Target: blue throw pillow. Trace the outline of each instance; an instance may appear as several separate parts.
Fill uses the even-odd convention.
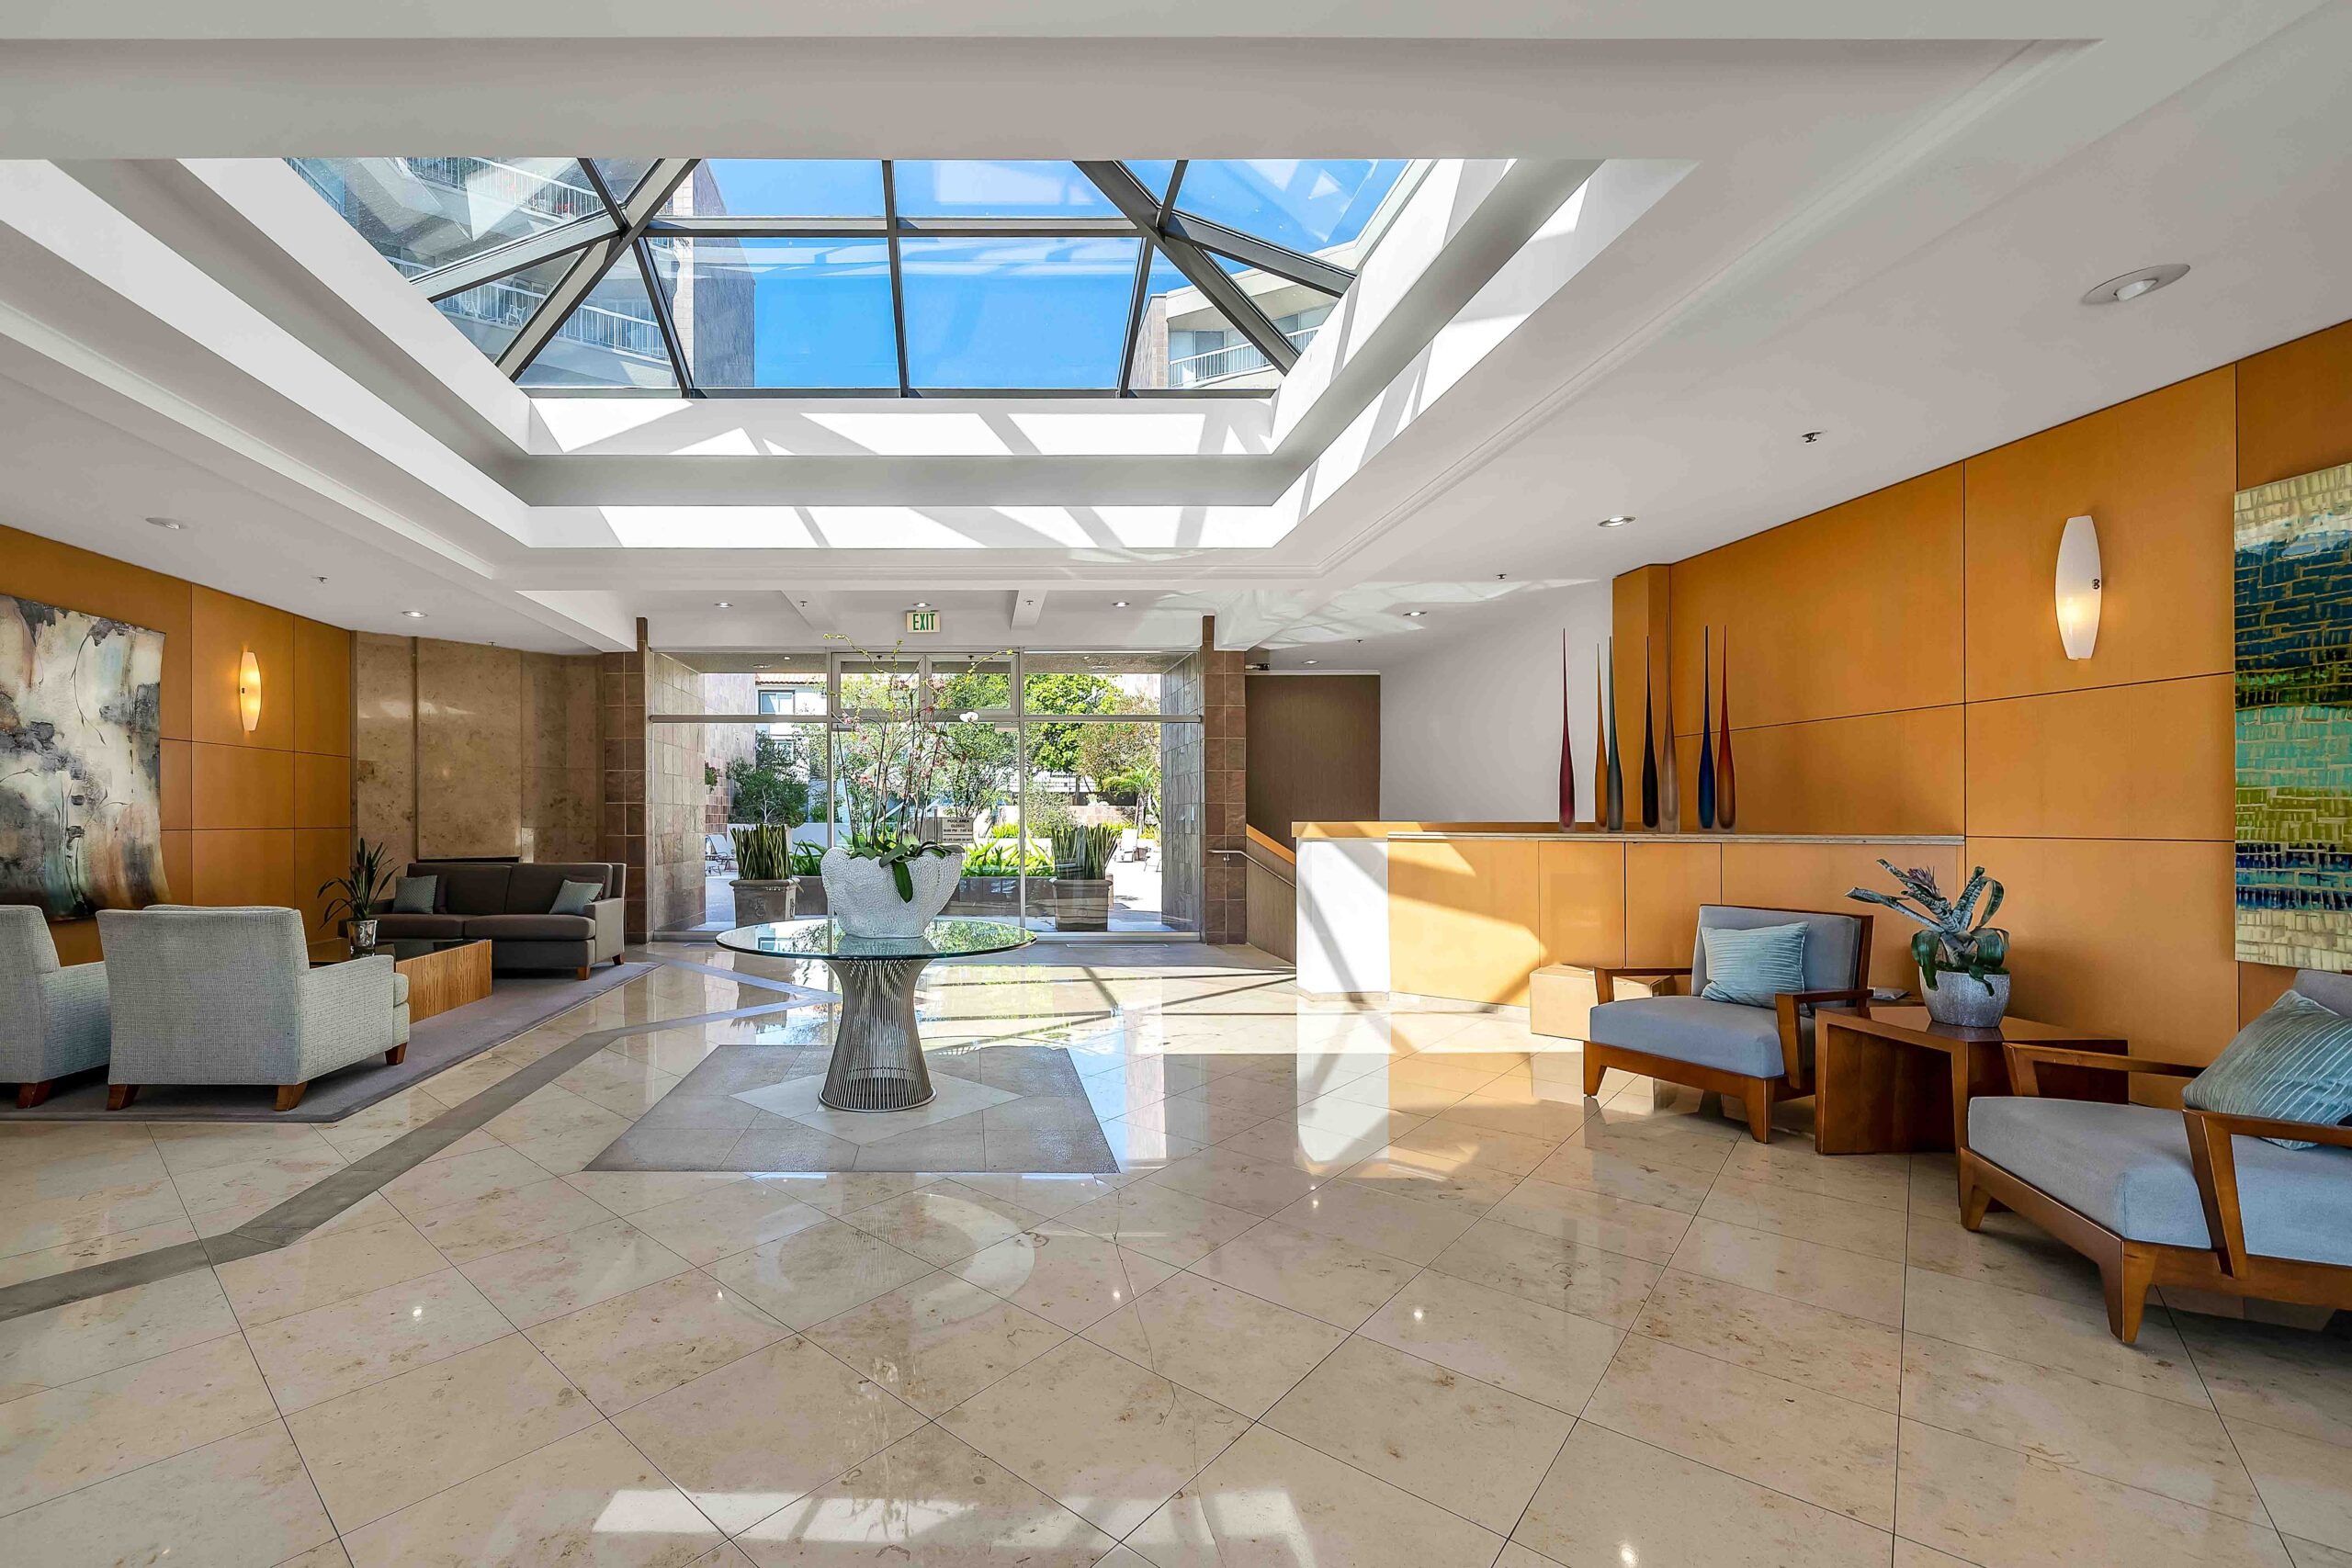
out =
[[[1700,995],[1708,999],[1750,1006],[1771,1007],[1777,995],[1804,990],[1804,952],[1806,926],[1800,922],[1747,929],[1702,928],[1701,935],[1705,955],[1706,985]]]
[[[551,907],[550,914],[587,916],[592,913],[590,906],[602,896],[602,884],[567,880],[561,885]]]
[[[433,912],[437,890],[438,876],[401,877],[397,882],[392,907],[393,913],[428,914]]]
[[[2291,989],[2239,1032],[2218,1058],[2186,1088],[2182,1100],[2190,1108],[2217,1113],[2327,1124],[2352,1122],[2352,1020]],[[2290,1150],[2314,1147],[2309,1141],[2275,1138],[2266,1140]]]

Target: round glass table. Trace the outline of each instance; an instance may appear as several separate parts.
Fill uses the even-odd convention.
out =
[[[1029,945],[1033,934],[1010,922],[949,917],[932,919],[919,936],[865,938],[849,936],[833,919],[818,918],[741,927],[720,933],[717,945],[735,952],[778,958],[820,960],[831,965],[841,999],[834,1044],[820,1101],[830,1109],[851,1111],[893,1111],[920,1108],[934,1097],[918,1031],[914,1001],[917,976],[932,961],[998,953]]]

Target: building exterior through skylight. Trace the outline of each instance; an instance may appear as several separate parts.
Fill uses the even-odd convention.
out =
[[[532,393],[690,395],[1146,394],[1261,392],[1276,384],[1346,291],[1362,259],[1410,191],[1419,164],[1395,159],[1099,162],[398,157],[290,160],[297,171],[508,376]]]

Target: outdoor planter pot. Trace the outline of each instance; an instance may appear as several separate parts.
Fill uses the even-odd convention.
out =
[[[825,915],[829,908],[822,878],[820,874],[801,874],[788,879],[794,890],[794,905],[795,918],[810,918]]]
[[[1052,880],[1056,930],[1096,931],[1108,930],[1112,898],[1112,884],[1109,878],[1068,878],[1057,876]]]
[[[741,926],[785,921],[796,918],[796,886],[802,878],[786,878],[770,880],[734,880],[730,885],[735,897],[735,919]]]
[[[1015,875],[992,874],[968,874],[960,877],[956,892],[948,907],[949,912],[979,916],[1012,916],[1017,911],[1019,901],[1019,880]]]

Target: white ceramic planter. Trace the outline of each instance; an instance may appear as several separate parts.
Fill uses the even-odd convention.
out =
[[[1997,1026],[2005,1015],[2010,996],[2010,977],[2007,973],[1987,975],[1981,982],[1962,971],[1939,970],[1933,988],[1928,988],[1924,973],[1921,976],[1921,998],[1933,1021],[1953,1026],[1988,1029]]]
[[[922,855],[907,863],[915,894],[911,901],[901,898],[891,868],[875,860],[851,857],[843,848],[836,846],[827,850],[820,865],[829,910],[846,934],[855,937],[900,937],[916,935],[943,910],[956,892],[961,876],[962,860],[959,854]]]

